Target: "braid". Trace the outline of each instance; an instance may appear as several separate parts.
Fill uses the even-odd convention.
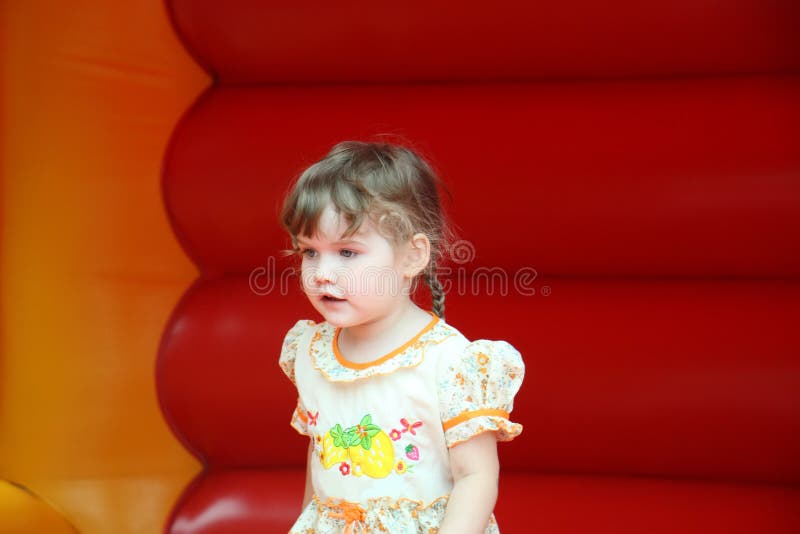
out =
[[[429,286],[432,298],[433,310],[436,315],[442,319],[444,319],[444,314],[445,304],[444,306],[445,296],[443,287],[436,274],[434,268],[425,270],[424,279],[427,285]]]

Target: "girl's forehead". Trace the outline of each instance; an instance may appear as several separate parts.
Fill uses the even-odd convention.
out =
[[[332,203],[328,203],[323,210],[320,215],[318,223],[318,228],[324,228],[327,230],[340,231],[344,231],[348,226],[346,218],[337,210],[333,207]]]
[[[375,231],[369,217],[365,217],[363,222],[353,234],[345,237],[344,233],[349,226],[348,220],[329,203],[323,210],[318,221],[315,235],[311,236],[312,240],[321,240],[335,242],[350,240],[366,239],[372,236]],[[302,236],[298,236],[298,240],[304,240]]]

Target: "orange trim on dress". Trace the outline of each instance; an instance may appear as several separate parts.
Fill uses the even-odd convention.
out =
[[[296,412],[299,418],[302,422],[307,424],[308,422],[308,416],[302,412],[304,411],[302,410],[298,407],[296,410]]]
[[[387,506],[389,508],[395,510],[399,510],[402,503],[407,503],[415,505],[414,511],[422,511],[435,505],[440,501],[448,502],[450,494],[438,497],[426,505],[423,501],[403,497],[395,499],[391,504],[392,497],[382,497],[366,498],[367,508]],[[337,508],[342,503],[347,503],[351,505],[360,505],[359,503],[330,497],[323,501],[314,493],[311,499],[319,506],[329,508]]]
[[[361,370],[384,363],[393,357],[401,353],[413,344],[424,334],[434,327],[440,319],[432,312],[426,310],[433,318],[427,325],[408,341],[396,349],[381,357],[375,360],[363,363],[358,363],[347,360],[341,355],[338,345],[338,339],[341,329],[340,327],[336,327],[332,343],[334,355],[339,363],[345,367],[356,370]]]
[[[476,417],[483,416],[496,416],[508,419],[509,417],[509,413],[505,411],[497,409],[478,409],[480,410],[466,411],[444,422],[442,426],[445,431],[463,422]]]
[[[343,534],[354,534],[357,526],[360,532],[366,532],[364,524],[366,517],[366,510],[358,504],[343,500],[337,503],[332,503],[329,507],[335,510],[328,513],[329,517],[344,520],[346,525]]]

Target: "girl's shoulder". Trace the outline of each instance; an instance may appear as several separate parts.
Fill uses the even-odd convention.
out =
[[[453,342],[442,350],[437,359],[437,382],[439,388],[452,392],[458,389],[468,397],[485,397],[489,390],[506,392],[510,401],[520,388],[525,372],[525,365],[521,354],[512,344],[505,340],[479,339],[471,341],[462,334],[453,328],[459,335],[453,337]],[[481,395],[472,395],[477,392]]]
[[[491,358],[498,360],[511,361],[522,366],[522,358],[520,353],[512,344],[505,340],[478,339],[470,340],[455,327],[442,322],[442,332],[452,341],[444,346],[443,359],[447,364],[463,363]]]
[[[304,319],[298,321],[285,333],[283,341],[279,361],[280,366],[286,375],[295,383],[295,374],[294,369],[299,347],[316,333],[324,323],[318,323],[312,320]]]

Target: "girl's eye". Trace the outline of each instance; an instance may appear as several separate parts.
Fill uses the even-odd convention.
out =
[[[355,256],[358,254],[354,251],[349,249],[344,249],[340,251],[340,253],[343,257],[350,258]]]
[[[315,250],[306,248],[307,249],[301,249],[300,252],[301,255],[310,258],[314,257],[316,255],[316,251]]]

